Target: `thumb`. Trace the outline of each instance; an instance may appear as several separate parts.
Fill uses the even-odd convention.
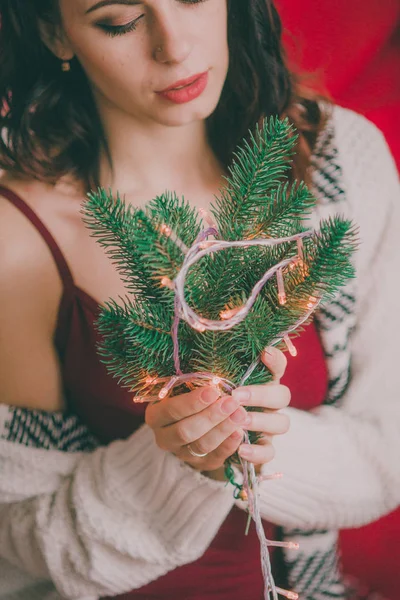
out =
[[[263,352],[261,356],[261,360],[265,365],[269,369],[273,376],[273,381],[279,383],[281,378],[284,374],[286,369],[287,363],[287,359],[284,353],[278,349],[274,347],[267,347]]]

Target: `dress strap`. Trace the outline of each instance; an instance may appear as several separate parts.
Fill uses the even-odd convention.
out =
[[[53,257],[62,281],[65,287],[69,288],[74,285],[74,282],[72,274],[67,262],[59,246],[51,233],[27,203],[19,196],[14,192],[8,188],[0,185],[0,196],[2,196],[9,200],[17,209],[21,211],[37,230],[47,245]]]

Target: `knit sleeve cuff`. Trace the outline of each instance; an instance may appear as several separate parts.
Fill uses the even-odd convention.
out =
[[[169,553],[174,554],[174,562],[189,562],[189,558],[196,559],[204,552],[212,540],[234,504],[234,487],[229,483],[211,480],[192,468],[170,453],[165,452],[156,446],[153,431],[145,424],[127,440],[115,442],[109,446],[105,452],[98,453],[99,460],[95,466],[97,475],[101,480],[103,502],[112,508],[116,508],[127,516],[134,513],[150,525],[157,538],[164,541]]]

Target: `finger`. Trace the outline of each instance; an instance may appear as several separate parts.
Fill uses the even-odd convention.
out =
[[[280,379],[284,374],[286,369],[287,363],[287,359],[284,353],[278,349],[274,347],[267,347],[261,355],[261,360],[267,367],[273,375],[273,381],[278,382],[279,384]]]
[[[249,412],[250,423],[245,425],[244,426],[247,431],[253,431],[263,433],[270,435],[281,435],[287,433],[290,427],[290,418],[285,414],[281,412],[261,413],[263,412]]]
[[[243,440],[243,431],[239,429],[235,431],[216,449],[205,457],[204,458],[194,457],[188,451],[186,446],[182,447],[175,453],[177,457],[189,464],[194,468],[203,471],[212,471],[221,467],[229,457],[233,455],[238,449]]]
[[[227,459],[237,452],[238,449],[242,443],[244,434],[242,430],[237,430],[226,440],[212,453],[212,457],[221,464],[224,464]]]
[[[212,386],[204,386],[196,389],[188,393],[166,398],[154,404],[149,405],[146,410],[145,419],[147,424],[153,429],[164,427],[193,415],[199,413],[212,404],[221,396],[221,392],[219,388]]]
[[[243,406],[260,407],[266,409],[281,410],[279,409],[286,408],[290,403],[291,397],[291,393],[288,387],[278,383],[272,382],[271,383],[259,385],[254,385],[236,388],[232,393],[232,397],[238,400]]]
[[[243,408],[239,407],[234,413],[204,435],[193,442],[190,442],[190,446],[194,452],[201,454],[207,453],[208,454],[215,450],[238,429],[240,425],[247,427],[250,420],[248,413]]]
[[[264,439],[262,443],[254,444],[241,444],[238,450],[239,455],[246,460],[256,465],[264,464],[270,462],[275,456],[275,451],[274,447],[271,442]]]
[[[169,451],[176,451],[178,447],[186,445],[200,439],[215,427],[232,415],[239,408],[243,417],[243,423],[247,414],[244,408],[239,406],[239,402],[234,399],[230,396],[223,396],[208,408],[197,414],[186,418],[161,429],[157,430],[157,444],[163,449]]]

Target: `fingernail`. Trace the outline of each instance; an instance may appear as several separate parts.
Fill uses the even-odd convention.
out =
[[[232,393],[232,397],[240,403],[242,404],[251,399],[251,394],[250,390],[246,390],[245,388],[236,388]]]
[[[219,390],[216,388],[208,387],[202,391],[201,396],[202,401],[206,403],[207,404],[209,404],[213,402],[219,398],[220,394]]]
[[[238,407],[238,403],[235,399],[231,397],[227,397],[221,404],[221,409],[224,414],[230,414],[234,412]]]
[[[239,424],[245,424],[250,422],[250,418],[245,409],[241,408],[240,408],[232,414],[230,418],[234,423]]]
[[[270,347],[266,347],[264,351],[264,354],[266,354],[271,357],[272,357],[274,352],[274,347],[272,346],[268,346]]]
[[[248,459],[252,457],[253,456],[253,452],[252,448],[247,445],[243,445],[239,448],[238,452],[241,457],[245,459]]]

